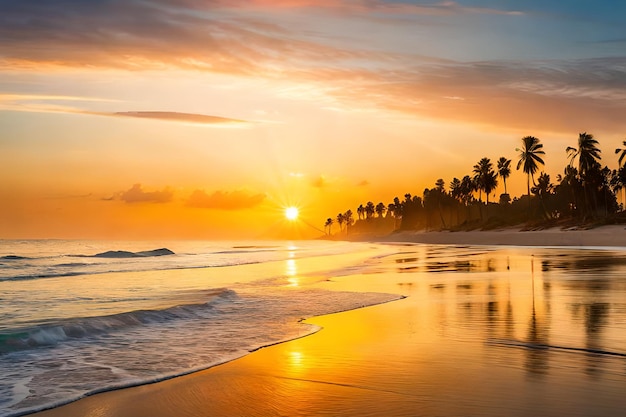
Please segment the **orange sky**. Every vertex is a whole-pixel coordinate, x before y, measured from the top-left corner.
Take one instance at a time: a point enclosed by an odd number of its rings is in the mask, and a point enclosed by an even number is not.
[[[613,169],[618,165],[613,151],[626,137],[626,31],[620,19],[625,5],[611,1],[598,5],[561,6],[563,2],[459,1],[206,1],[182,0],[81,2],[76,0],[61,3],[27,0],[0,4],[0,164],[2,168],[0,238],[239,238],[316,237],[326,218],[370,200],[387,202],[408,192],[419,195],[441,177],[448,183],[469,173],[481,157],[515,159],[521,136],[536,135],[546,145],[546,170],[554,179],[567,162],[565,152],[583,130],[594,134],[603,150],[603,162]],[[519,195],[525,190],[525,176],[515,171],[508,182],[510,194]],[[299,205],[302,215],[296,224],[285,221],[282,212],[286,205]]]

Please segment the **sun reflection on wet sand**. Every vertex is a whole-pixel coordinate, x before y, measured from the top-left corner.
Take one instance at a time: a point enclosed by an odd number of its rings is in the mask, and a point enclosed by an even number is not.
[[[349,416],[479,415],[484,416],[566,416],[621,415],[626,407],[626,275],[623,252],[566,249],[449,247],[416,245],[398,248],[397,254],[366,260],[353,273],[333,276],[332,280],[304,279],[299,285],[340,291],[353,290],[404,294],[407,298],[386,304],[305,320],[324,329],[314,335],[264,349],[229,364],[174,381],[156,397],[149,387],[140,387],[121,406],[126,412],[132,400],[143,403],[144,415],[163,415],[167,406],[178,414],[222,416],[236,415]],[[288,259],[283,266],[287,280],[298,277],[297,259]]]

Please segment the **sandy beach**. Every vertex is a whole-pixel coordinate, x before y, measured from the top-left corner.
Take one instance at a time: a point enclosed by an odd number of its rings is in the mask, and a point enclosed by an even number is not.
[[[386,236],[373,239],[382,242],[404,242],[436,244],[487,245],[538,246],[567,246],[590,247],[626,247],[626,227],[622,225],[609,225],[586,230],[574,228],[570,229],[552,228],[540,230],[523,230],[519,228],[502,229],[490,231],[428,232],[419,231],[415,232],[408,231],[396,233]]]

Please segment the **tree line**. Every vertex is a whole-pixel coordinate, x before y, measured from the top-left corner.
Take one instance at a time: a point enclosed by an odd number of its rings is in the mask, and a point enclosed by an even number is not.
[[[502,156],[494,163],[487,157],[481,158],[473,167],[471,174],[452,179],[446,189],[446,183],[442,178],[436,181],[433,188],[425,188],[421,196],[406,193],[403,200],[396,196],[389,204],[368,202],[357,207],[355,220],[352,210],[327,218],[324,226],[328,236],[332,234],[333,225],[338,225],[340,233],[387,233],[397,230],[457,230],[481,228],[492,228],[522,224],[542,226],[555,225],[574,225],[616,222],[626,219],[623,205],[618,203],[618,194],[626,188],[626,139],[622,148],[615,149],[618,159],[618,169],[612,170],[603,165],[598,141],[590,133],[580,133],[575,147],[570,146],[565,149],[569,162],[553,183],[549,175],[543,171],[545,153],[541,140],[533,136],[522,137],[515,168],[526,175],[527,194],[511,199],[507,189],[507,180],[512,174],[512,160]],[[497,202],[490,201],[490,196],[501,186],[503,191]]]

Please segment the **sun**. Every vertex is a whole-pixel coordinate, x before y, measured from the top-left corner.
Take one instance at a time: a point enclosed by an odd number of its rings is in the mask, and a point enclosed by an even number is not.
[[[299,209],[296,207],[290,206],[285,209],[285,216],[288,220],[292,220],[292,221],[297,219],[299,215]]]

